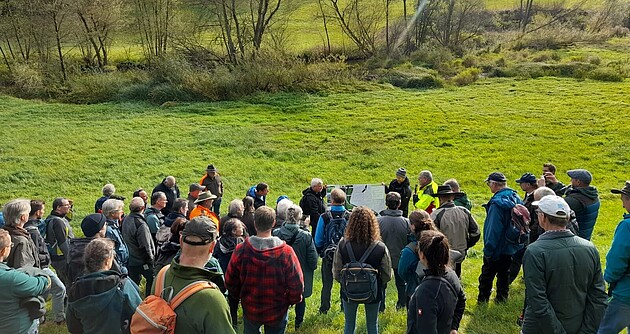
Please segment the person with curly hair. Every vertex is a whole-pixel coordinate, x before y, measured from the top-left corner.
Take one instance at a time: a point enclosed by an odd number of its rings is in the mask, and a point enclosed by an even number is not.
[[[390,256],[387,247],[381,240],[378,222],[373,212],[370,208],[363,206],[355,207],[351,214],[345,232],[344,238],[340,241],[334,257],[333,266],[333,276],[335,280],[340,281],[342,267],[351,261],[346,243],[349,243],[356,259],[360,259],[373,243],[377,244],[364,262],[378,270],[378,292],[374,301],[370,303],[365,303],[366,322],[368,334],[378,333],[378,314],[380,303],[385,302],[383,299],[384,283],[389,282],[393,276]],[[349,300],[342,290],[342,301],[345,318],[344,334],[350,334],[354,333],[356,322],[356,316],[359,303]]]
[[[417,247],[417,240],[419,240],[423,232],[429,230],[434,231],[436,228],[428,212],[421,210],[415,210],[410,214],[409,219],[414,240],[408,243],[402,251],[398,265],[398,274],[406,282],[406,293],[408,297],[412,296],[421,279],[419,274],[423,275],[423,270],[419,273],[417,271],[419,262],[419,258],[416,251]]]

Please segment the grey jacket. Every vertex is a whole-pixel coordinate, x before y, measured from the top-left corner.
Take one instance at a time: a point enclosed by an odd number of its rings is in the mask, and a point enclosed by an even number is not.
[[[32,267],[39,268],[40,266],[39,253],[28,232],[23,228],[14,227],[5,225],[3,228],[9,232],[11,240],[13,244],[9,255],[6,260],[8,266],[13,268]]]
[[[294,235],[297,233],[295,240],[291,246],[294,250],[300,263],[304,279],[304,288],[303,297],[306,298],[312,295],[313,279],[313,273],[317,267],[318,255],[312,236],[309,232],[299,228],[300,225],[285,223],[282,227],[273,231],[273,235],[289,243]]]
[[[145,264],[153,265],[155,257],[155,248],[151,234],[147,223],[144,217],[141,213],[134,212],[126,216],[122,224],[122,234],[129,251],[129,266],[141,266]]]
[[[480,238],[480,232],[478,224],[468,209],[460,206],[456,206],[453,202],[443,204],[431,214],[431,218],[434,222],[436,226],[448,239],[450,248],[457,251],[465,256],[467,249],[473,246]]]
[[[402,210],[392,210],[388,209],[380,212],[378,219],[381,237],[388,249],[391,259],[392,265],[394,269],[398,268],[398,264],[401,256],[401,251],[409,243],[408,236],[411,232],[409,220],[402,216]]]

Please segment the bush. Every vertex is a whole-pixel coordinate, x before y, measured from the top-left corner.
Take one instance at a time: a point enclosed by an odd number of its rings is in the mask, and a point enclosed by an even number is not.
[[[125,72],[115,72],[77,75],[70,78],[68,82],[69,92],[63,95],[60,99],[65,102],[84,104],[88,104],[104,102],[113,100],[119,97],[122,89],[144,82],[147,83],[149,79],[145,73],[140,71],[129,71]],[[147,99],[145,94],[142,99]]]
[[[409,56],[410,59],[414,64],[428,67],[428,68],[436,70],[442,73],[444,72],[448,72],[449,68],[449,64],[454,58],[450,50],[443,47],[435,47],[423,46]]]
[[[465,86],[473,83],[473,82],[477,81],[481,72],[481,70],[477,68],[468,68],[458,74],[454,77],[453,76],[452,80],[456,85],[461,86]]]
[[[46,86],[44,77],[39,69],[35,65],[29,64],[17,63],[13,65],[12,72],[12,80],[15,86],[15,92],[17,96],[28,98],[41,98],[46,96]]]
[[[604,67],[602,68],[598,68],[592,71],[588,74],[588,78],[595,80],[607,82],[622,82],[625,78],[619,73],[612,68]]]
[[[436,73],[418,71],[417,73],[414,73],[397,70],[392,70],[377,74],[380,78],[380,83],[388,83],[396,87],[402,88],[423,89],[440,88],[444,86],[444,81],[435,74]]]

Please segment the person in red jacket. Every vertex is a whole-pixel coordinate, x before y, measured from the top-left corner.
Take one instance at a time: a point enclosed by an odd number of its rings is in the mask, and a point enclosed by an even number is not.
[[[229,264],[225,276],[225,281],[229,293],[242,301],[243,312],[244,334],[259,333],[261,326],[265,326],[265,333],[284,333],[288,322],[288,307],[301,302],[304,285],[303,276],[299,261],[292,247],[280,239],[272,236],[272,228],[275,223],[276,212],[271,208],[264,206],[257,209],[254,216],[254,223],[257,234],[247,239],[236,247]]]

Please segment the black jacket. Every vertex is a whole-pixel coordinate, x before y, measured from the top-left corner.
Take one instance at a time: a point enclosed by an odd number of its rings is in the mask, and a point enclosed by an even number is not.
[[[176,183],[173,188],[169,188],[164,184],[165,178],[162,182],[153,189],[152,194],[160,191],[165,193],[168,202],[165,207],[160,211],[166,216],[171,212],[176,199],[180,197],[180,191]]]
[[[315,235],[317,225],[320,215],[326,211],[326,207],[323,200],[326,196],[326,190],[324,187],[320,193],[315,193],[311,187],[310,187],[302,191],[303,196],[299,203],[300,207],[303,209],[303,217],[310,216],[310,224],[312,227],[312,235]]]
[[[410,186],[410,182],[408,178],[404,179],[403,183],[398,183],[397,179],[393,179],[388,186],[385,187],[385,193],[392,192],[396,192],[400,194],[401,198],[401,204],[400,208],[403,212],[403,217],[408,217],[408,212],[409,202],[412,195],[412,191]]]
[[[38,219],[33,220],[29,220],[24,226],[30,235],[37,249],[40,263],[40,268],[45,268],[49,266],[51,258],[46,244],[44,239],[40,233],[39,228],[38,229],[40,223],[45,224]]]

